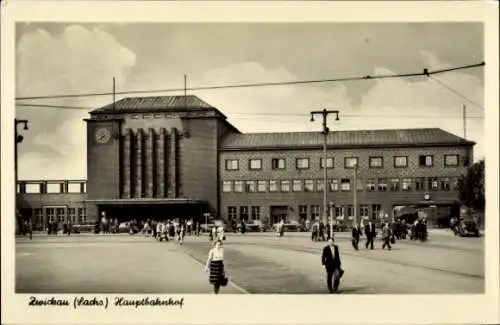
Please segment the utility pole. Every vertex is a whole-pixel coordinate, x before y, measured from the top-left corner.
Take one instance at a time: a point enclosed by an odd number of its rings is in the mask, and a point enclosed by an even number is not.
[[[323,131],[322,129],[323,139],[323,150],[324,158],[323,156],[324,179],[323,214],[323,222],[326,224],[328,216],[327,190],[328,183],[327,176],[327,140],[329,129],[327,126],[327,118],[328,114],[335,114],[336,116],[335,122],[339,120],[339,110],[328,110],[324,109],[321,111],[311,111],[311,122],[314,122],[314,115],[322,115],[322,123]],[[333,220],[330,220],[330,233],[333,238]]]
[[[17,220],[18,199],[19,195],[17,192],[18,180],[18,144],[22,142],[25,138],[20,134],[18,132],[17,126],[20,125],[24,125],[23,129],[28,131],[28,120],[21,120],[15,119],[14,127],[15,131],[14,138],[15,149],[14,147],[15,152],[14,159],[15,174],[14,172],[15,180],[14,184],[15,202],[15,215]]]
[[[466,127],[466,106],[464,103],[463,108],[463,126],[464,138],[465,140],[467,136]]]
[[[353,175],[354,185],[353,200],[354,214],[353,219],[354,217],[354,223],[357,223],[358,206],[357,187],[357,178],[358,166],[357,162],[354,166]]]
[[[115,104],[116,102],[116,90],[115,77],[113,77],[113,109],[115,112],[116,108]]]

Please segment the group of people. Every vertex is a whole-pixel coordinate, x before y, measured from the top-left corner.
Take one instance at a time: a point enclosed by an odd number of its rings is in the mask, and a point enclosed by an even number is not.
[[[311,229],[311,240],[314,241],[325,241],[332,236],[331,232],[332,228],[329,222],[326,223],[326,225],[321,221],[312,224]]]
[[[181,245],[184,241],[184,238],[188,235],[200,235],[199,223],[195,223],[191,220],[178,222],[171,220],[165,220],[161,221],[151,220],[148,219],[143,225],[142,230],[142,234],[145,236],[149,236],[159,241],[164,241],[177,240]]]

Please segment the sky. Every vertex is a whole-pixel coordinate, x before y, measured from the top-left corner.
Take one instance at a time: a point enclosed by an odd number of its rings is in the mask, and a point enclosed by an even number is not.
[[[265,82],[280,82],[323,79],[391,73],[420,72],[425,68],[432,70],[484,62],[483,25],[476,23],[307,23],[203,24],[191,23],[113,24],[17,23],[16,28],[16,97],[105,92],[112,92],[112,77],[116,77],[116,91],[149,90],[183,88],[186,73],[189,87]],[[328,120],[329,129],[340,130],[436,127],[463,137],[462,106],[467,105],[467,139],[477,142],[474,151],[475,161],[484,157],[484,67],[434,75],[441,83],[426,77],[389,79],[255,88],[193,91],[189,92],[216,107],[242,132],[270,132],[321,131],[321,121],[311,123],[309,111],[325,109],[340,110],[340,121]],[[112,96],[78,98],[23,100],[15,103],[75,106],[89,109],[60,109],[16,106],[16,117],[29,119],[29,130],[21,132],[26,138],[19,147],[19,179],[86,179],[86,132],[84,119],[89,117],[88,111],[112,102]],[[153,95],[182,95],[182,93],[158,93]],[[465,99],[445,87],[442,83],[461,94]]]

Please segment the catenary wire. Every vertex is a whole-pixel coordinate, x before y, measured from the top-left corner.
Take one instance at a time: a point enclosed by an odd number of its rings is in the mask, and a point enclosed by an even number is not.
[[[16,100],[51,99],[60,98],[70,98],[91,97],[115,95],[137,94],[152,93],[177,92],[184,91],[207,90],[228,89],[273,86],[281,86],[318,83],[337,82],[343,82],[365,80],[383,79],[392,78],[400,78],[426,76],[428,77],[432,75],[454,71],[474,68],[484,66],[485,62],[450,68],[431,71],[425,69],[421,72],[397,74],[368,75],[355,77],[351,77],[327,79],[278,82],[266,82],[235,85],[207,86],[200,87],[165,89],[155,90],[141,90],[133,91],[109,92],[99,93],[77,94],[55,95],[22,97],[16,97]]]
[[[451,87],[440,80],[432,76],[428,76],[431,77],[429,78],[435,81],[445,88],[454,93],[465,100],[482,110],[484,110],[484,108],[480,105],[475,102]]]

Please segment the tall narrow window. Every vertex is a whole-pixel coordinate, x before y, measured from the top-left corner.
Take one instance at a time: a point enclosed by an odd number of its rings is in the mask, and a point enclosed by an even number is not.
[[[412,189],[412,179],[410,178],[403,178],[401,183],[401,187],[403,191],[411,191]]]

